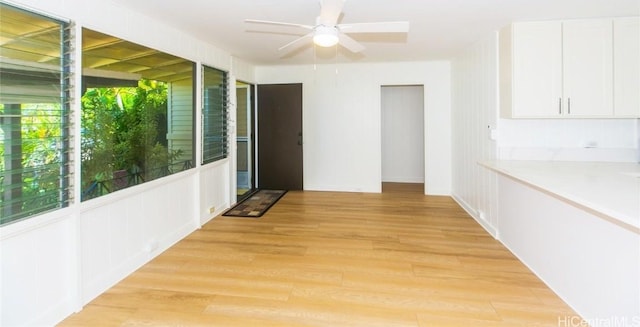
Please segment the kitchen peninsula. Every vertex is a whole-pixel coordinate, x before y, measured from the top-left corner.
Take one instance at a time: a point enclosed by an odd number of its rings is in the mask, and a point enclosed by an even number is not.
[[[497,238],[564,300],[578,312],[595,312],[595,316],[585,316],[585,320],[619,318],[631,322],[640,317],[640,164],[633,163],[535,161],[493,161],[480,164],[498,174],[498,209]]]

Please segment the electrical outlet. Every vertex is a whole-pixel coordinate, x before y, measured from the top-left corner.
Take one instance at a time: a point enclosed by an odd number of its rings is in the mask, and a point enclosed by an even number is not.
[[[499,131],[496,129],[490,129],[490,132],[489,139],[493,141],[497,141],[499,137]]]
[[[212,214],[214,213],[216,208],[214,207],[216,206],[213,206],[209,208],[209,213]]]
[[[484,211],[480,210],[478,212],[479,217],[481,220],[485,220],[486,222],[486,215]]]
[[[144,251],[148,253],[151,253],[157,250],[159,246],[159,244],[157,240],[153,239],[144,247]]]

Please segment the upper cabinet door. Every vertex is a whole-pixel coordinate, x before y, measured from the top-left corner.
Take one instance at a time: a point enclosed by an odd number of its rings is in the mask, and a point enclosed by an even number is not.
[[[567,115],[571,117],[609,117],[613,115],[613,32],[612,19],[595,19],[593,20],[563,21],[563,97]]]
[[[636,17],[628,18],[616,18],[613,20],[614,72],[614,112],[616,117],[640,117],[640,18]]]
[[[513,73],[512,116],[521,118],[552,117],[561,115],[562,81],[562,24],[558,22],[527,22],[515,24],[513,28],[512,43],[513,41],[512,64]]]
[[[514,23],[500,30],[499,52],[500,56],[500,106],[501,116],[507,118],[640,118],[640,17],[616,18]]]

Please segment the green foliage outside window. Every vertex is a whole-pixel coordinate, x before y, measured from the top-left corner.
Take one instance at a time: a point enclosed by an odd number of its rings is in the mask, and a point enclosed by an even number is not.
[[[60,195],[60,171],[63,163],[60,157],[62,120],[59,104],[26,104],[12,105],[16,108],[10,108],[0,103],[0,115],[20,114],[20,118],[4,118],[3,124],[0,124],[0,153],[0,169],[3,173],[0,183],[0,194],[16,192],[10,188],[15,188],[20,197],[2,205],[5,211],[11,208],[10,214],[2,213],[0,221],[4,223],[29,214],[35,210],[39,212],[58,207]],[[5,179],[17,173],[18,179],[9,185],[5,185]],[[18,145],[19,150],[15,150],[13,155],[7,155],[8,147]],[[5,160],[14,160],[19,161],[8,166]],[[17,140],[12,137],[11,133],[18,133]],[[20,156],[16,157],[15,151],[19,152]],[[18,126],[19,130],[11,131]]]
[[[82,181],[83,199],[93,198],[123,188],[168,175],[173,172],[176,159],[182,154],[182,150],[169,150],[167,146],[166,132],[167,110],[167,84],[159,81],[142,79],[138,83],[138,87],[89,88],[82,97]]]

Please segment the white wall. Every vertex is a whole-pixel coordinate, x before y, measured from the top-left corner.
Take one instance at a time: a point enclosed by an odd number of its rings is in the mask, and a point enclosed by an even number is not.
[[[232,77],[237,80],[247,83],[251,83],[249,84],[255,83],[255,73],[254,66],[250,63],[238,58],[232,58],[233,62],[232,63]]]
[[[130,188],[92,200],[80,203],[78,189],[71,207],[44,214],[0,228],[0,326],[49,326],[54,325],[139,267],[229,206],[234,199],[231,181],[235,180],[235,169],[230,168],[229,159],[200,167],[199,152],[196,156],[196,168]],[[112,35],[194,61],[228,71],[232,68],[232,59],[229,54],[160,22],[138,13],[128,11],[108,1],[102,1],[97,11],[95,2],[79,0],[18,0],[10,2],[51,15],[74,21],[78,32],[84,27]],[[238,69],[237,75],[246,81],[253,81],[253,68],[249,63],[233,60],[233,68]],[[196,86],[196,148],[200,149],[199,135],[200,89]],[[75,153],[75,175],[79,177],[79,153]],[[81,71],[80,60],[76,58],[74,72]],[[77,115],[80,101],[76,101],[73,108]],[[81,48],[80,38],[76,40],[75,49]],[[232,83],[235,83],[235,73],[231,71]],[[79,130],[79,123],[76,127],[76,136]],[[76,57],[81,53],[76,50]]]
[[[381,90],[382,114],[382,182],[417,183],[424,183],[424,86],[383,86]]]
[[[487,36],[460,54],[452,63],[452,88],[453,180],[452,192],[454,199],[486,229],[496,237],[497,219],[497,180],[496,174],[477,165],[479,161],[495,160],[497,156],[497,143],[490,139],[491,130],[497,129],[498,95],[497,54],[497,33]]]
[[[303,83],[304,190],[381,192],[381,85],[424,85],[425,131],[425,193],[449,195],[451,188],[450,117],[450,63],[442,62],[381,63],[367,64],[336,64],[299,66],[256,67],[256,81],[261,84],[278,83]]]

